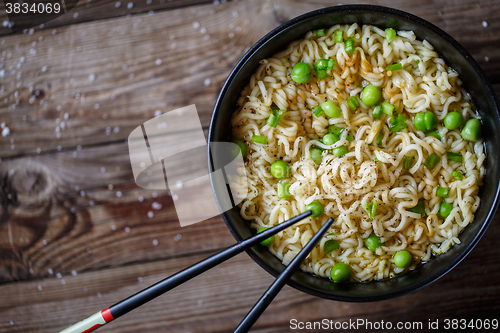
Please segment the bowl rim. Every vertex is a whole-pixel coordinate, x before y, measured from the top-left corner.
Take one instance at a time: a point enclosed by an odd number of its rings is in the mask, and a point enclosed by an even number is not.
[[[237,63],[228,76],[217,98],[213,113],[211,118],[208,136],[208,146],[209,166],[211,166],[210,157],[210,145],[214,136],[214,124],[226,94],[239,72],[249,59],[253,57],[256,52],[277,34],[305,20],[331,13],[344,12],[371,11],[399,16],[433,31],[449,42],[471,65],[482,81],[495,107],[497,118],[500,118],[499,111],[499,103],[492,87],[482,69],[468,51],[447,33],[433,24],[415,15],[394,8],[374,5],[353,4],[355,5],[341,5],[322,8],[308,12],[291,19],[270,31],[252,46]],[[497,210],[500,196],[500,186],[497,185],[492,205],[485,218],[484,223],[464,250],[448,265],[426,279],[397,291],[374,296],[347,296],[328,294],[308,287],[289,279],[286,284],[298,290],[317,297],[338,301],[357,302],[366,302],[379,301],[401,296],[420,289],[438,280],[458,265],[472,250],[477,244],[489,226]],[[279,274],[249,248],[246,252],[259,266],[276,278]],[[235,239],[240,243],[243,239],[233,228],[225,211],[222,215],[224,222]],[[215,190],[213,186],[212,177],[210,177],[214,194]],[[215,194],[216,203],[220,206]],[[376,283],[376,280],[368,283]]]

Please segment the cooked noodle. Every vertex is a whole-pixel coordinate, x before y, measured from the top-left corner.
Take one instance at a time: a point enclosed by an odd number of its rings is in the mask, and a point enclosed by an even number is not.
[[[249,193],[241,205],[241,217],[251,221],[254,228],[270,227],[301,213],[312,200],[320,200],[326,212],[319,218],[308,218],[277,234],[269,250],[287,265],[319,229],[330,216],[336,220],[327,236],[322,239],[302,265],[302,270],[328,278],[332,266],[339,262],[350,264],[352,273],[351,281],[367,281],[388,278],[429,260],[433,254],[445,253],[454,243],[460,243],[459,234],[473,219],[480,202],[478,192],[484,172],[484,153],[482,141],[472,142],[463,140],[458,129],[449,130],[441,124],[450,111],[458,111],[466,120],[477,117],[472,102],[462,87],[457,73],[446,65],[428,42],[416,40],[412,31],[398,31],[396,38],[390,43],[385,39],[385,31],[373,26],[337,25],[325,31],[327,36],[319,37],[310,31],[304,39],[292,42],[287,49],[263,60],[238,99],[238,108],[232,119],[233,136],[244,141],[248,147],[245,170],[248,182]],[[368,82],[382,89],[382,99],[395,106],[395,112],[401,113],[408,119],[406,129],[396,133],[390,132],[386,116],[376,120],[371,114],[373,108],[362,104],[353,112],[346,102],[352,96],[358,96]],[[292,67],[300,61],[313,65],[318,59],[335,59],[335,65],[326,78],[319,80],[313,74],[307,84],[297,84],[291,78]],[[290,164],[290,198],[278,199],[276,178],[270,174],[270,164],[280,159]],[[426,110],[433,111],[438,119],[437,129],[442,141],[418,131],[413,123],[414,114]],[[328,100],[335,102],[341,109],[342,117],[314,116],[310,110]],[[344,128],[339,141],[328,147],[318,140],[326,134],[329,124]],[[344,43],[334,43],[334,30],[344,30],[344,38],[355,36],[356,51],[347,55]],[[398,268],[393,261],[394,253],[405,249],[413,255],[412,264],[407,268]],[[286,110],[276,128],[267,125],[272,103]],[[366,248],[364,241],[372,232],[378,236],[383,245],[373,252]],[[446,220],[437,215],[442,199],[455,206]],[[315,146],[323,148],[322,163],[318,165],[311,160],[310,149]],[[424,166],[424,161],[432,152],[440,157],[440,161],[432,171]],[[376,216],[370,221],[364,206],[374,200],[378,202]],[[341,246],[327,255],[324,250],[325,241],[336,239]],[[426,216],[409,211],[420,200],[425,202]],[[331,149],[346,145],[349,152],[341,157],[332,156]],[[464,162],[451,162],[446,157],[446,152],[461,153]],[[451,189],[447,199],[435,195],[438,186]],[[408,170],[403,168],[404,155],[414,157],[414,165]],[[267,136],[267,145],[251,142],[252,135]],[[400,62],[404,69],[386,72],[386,66]],[[463,180],[455,180],[450,174],[459,170],[464,176]],[[379,131],[384,132],[380,148],[375,142]],[[354,141],[346,140],[349,132],[355,137]]]

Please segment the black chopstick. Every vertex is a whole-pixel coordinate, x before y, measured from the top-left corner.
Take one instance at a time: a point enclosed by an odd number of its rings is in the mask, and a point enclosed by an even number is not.
[[[334,222],[334,218],[329,218],[325,224],[320,229],[311,239],[306,245],[295,257],[256,303],[252,309],[248,313],[235,330],[234,333],[246,333],[258,319],[283,287],[288,280],[316,245],[324,234]]]
[[[179,272],[113,305],[103,310],[80,322],[75,324],[60,332],[63,333],[89,332],[121,316],[189,280],[238,254],[307,217],[313,213],[309,210],[303,213],[264,231],[252,237],[234,245]]]

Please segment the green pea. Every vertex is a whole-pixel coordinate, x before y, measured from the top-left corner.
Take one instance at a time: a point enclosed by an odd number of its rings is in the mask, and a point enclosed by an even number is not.
[[[426,112],[419,113],[415,116],[414,121],[415,127],[420,131],[430,131],[436,128],[437,122],[437,118],[434,114],[434,113],[430,111],[426,111]]]
[[[448,113],[444,119],[444,124],[447,129],[452,130],[459,128],[463,123],[463,115],[458,112],[455,111]]]
[[[350,266],[344,263],[337,263],[332,267],[330,275],[332,280],[335,282],[339,283],[346,282],[350,279],[351,275],[351,270]]]
[[[443,218],[447,218],[450,214],[454,207],[453,204],[447,203],[446,201],[442,201],[439,208],[438,215]]]
[[[279,179],[288,178],[290,173],[290,168],[289,166],[286,162],[279,160],[272,163],[270,171],[271,173],[274,177]]]
[[[311,70],[309,65],[303,62],[299,62],[293,67],[292,72],[292,80],[300,84],[306,83],[310,80],[311,74]]]
[[[332,150],[333,155],[337,156],[338,157],[342,156],[348,153],[348,148],[344,145],[342,146],[341,146]]]
[[[261,245],[264,246],[268,246],[272,244],[273,244],[274,240],[275,240],[275,236],[274,235],[260,242]],[[257,234],[258,234],[270,228],[265,227],[262,227],[257,230]]]
[[[341,111],[339,107],[334,103],[331,101],[325,101],[321,106],[326,115],[332,118],[337,118],[341,116]]]
[[[322,204],[319,201],[315,200],[313,201],[305,207],[306,212],[307,211],[310,210],[312,211],[312,215],[311,216],[315,218],[319,217],[324,213],[324,209]]]
[[[403,250],[404,251],[399,251],[395,254],[393,259],[396,266],[400,268],[404,268],[410,265],[412,258],[412,256],[410,252]]]
[[[482,136],[481,131],[481,122],[477,119],[469,119],[465,124],[461,132],[461,134],[462,138],[468,141],[478,141],[481,137]]]
[[[365,241],[365,245],[370,251],[375,252],[377,248],[378,248],[383,245],[382,244],[379,239],[375,234],[371,234]]]
[[[338,141],[339,139],[336,135],[332,133],[327,133],[323,138],[323,143],[326,145],[331,145]]]
[[[246,144],[242,141],[238,139],[234,139],[231,141],[239,146],[243,158],[245,158],[247,154],[247,148]],[[238,153],[238,152],[237,150],[234,155],[235,157]]]
[[[380,89],[376,86],[369,84],[363,90],[361,98],[363,103],[368,106],[374,106],[378,104],[381,98],[381,93]]]
[[[312,148],[310,152],[311,158],[316,164],[320,164],[322,161],[322,153],[321,149],[316,148]]]

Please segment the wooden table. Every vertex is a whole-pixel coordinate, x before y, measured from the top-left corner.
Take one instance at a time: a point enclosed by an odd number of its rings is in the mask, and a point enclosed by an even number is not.
[[[270,0],[265,1],[143,0],[82,0],[69,14],[25,33],[9,34],[5,27],[1,28],[0,122],[4,122],[12,133],[0,139],[0,203],[2,210],[0,221],[0,332],[53,332],[58,331],[235,242],[220,217],[183,228],[178,223],[169,191],[144,190],[135,185],[129,161],[126,139],[135,127],[154,117],[156,111],[164,112],[195,103],[206,130],[217,94],[231,69],[249,47],[274,27],[302,13],[336,3],[330,1]],[[500,318],[500,246],[500,217],[498,213],[486,234],[470,255],[450,273],[428,287],[396,299],[366,304],[341,303],[312,297],[286,286],[253,328],[254,332],[291,332],[290,320],[313,321],[325,318],[340,321],[353,320],[423,322],[425,329],[429,320]],[[102,328],[102,332],[230,332],[274,279],[245,254],[242,254]],[[499,95],[500,89],[500,1],[399,1],[377,0],[374,4],[392,6],[424,18],[448,32],[468,50],[482,67]]]

